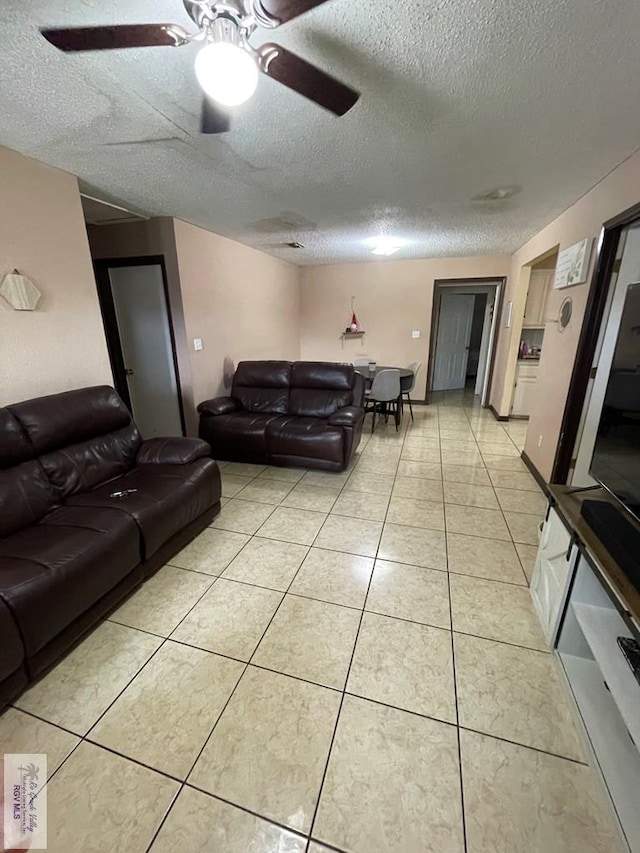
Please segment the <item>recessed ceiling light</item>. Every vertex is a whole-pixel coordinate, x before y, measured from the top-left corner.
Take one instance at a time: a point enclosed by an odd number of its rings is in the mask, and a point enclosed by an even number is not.
[[[509,199],[518,194],[522,191],[522,187],[517,185],[503,185],[490,190],[479,193],[471,199],[473,201],[503,201]]]
[[[401,249],[406,243],[406,241],[400,238],[389,236],[380,236],[378,237],[370,238],[367,243],[371,248],[372,253],[377,255],[386,256],[392,255]]]

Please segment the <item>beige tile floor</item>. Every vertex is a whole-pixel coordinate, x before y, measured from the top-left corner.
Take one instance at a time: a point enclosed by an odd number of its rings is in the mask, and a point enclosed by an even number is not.
[[[331,853],[615,853],[620,845],[592,770],[588,768],[553,661],[532,611],[528,588],[545,499],[519,457],[527,425],[501,424],[454,392],[429,407],[419,407],[399,432],[381,423],[373,437],[365,433],[355,463],[341,475],[240,464],[223,464],[223,509],[217,520],[0,717],[2,751],[49,753],[49,853],[125,850],[129,853]]]

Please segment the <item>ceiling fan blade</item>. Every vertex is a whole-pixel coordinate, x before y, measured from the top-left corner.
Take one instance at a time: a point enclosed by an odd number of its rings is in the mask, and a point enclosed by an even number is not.
[[[323,4],[326,0],[256,0],[257,4],[264,12],[267,18],[275,21],[277,25],[282,24],[299,16]]]
[[[72,52],[160,46],[178,46],[188,41],[188,34],[177,24],[151,24],[69,28],[63,29],[42,29],[41,33],[47,41],[64,52]]]
[[[266,43],[258,51],[261,70],[268,76],[339,116],[343,115],[355,105],[361,95],[345,84],[281,46],[271,43]]]
[[[228,132],[231,124],[230,119],[230,115],[225,111],[223,107],[217,104],[211,99],[205,96],[203,99],[201,115],[200,132],[204,134],[216,134]]]

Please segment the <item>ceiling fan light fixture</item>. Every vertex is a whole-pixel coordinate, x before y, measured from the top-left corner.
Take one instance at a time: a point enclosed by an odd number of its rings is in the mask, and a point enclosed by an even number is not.
[[[256,90],[258,84],[259,72],[257,64],[251,54],[241,46],[227,42],[214,42],[208,44],[197,53],[195,64],[195,71],[199,84],[207,95],[220,104],[231,107],[239,105],[249,100]]]

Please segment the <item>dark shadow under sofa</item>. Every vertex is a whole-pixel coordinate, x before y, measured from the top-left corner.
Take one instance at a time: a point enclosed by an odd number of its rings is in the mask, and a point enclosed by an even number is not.
[[[220,510],[220,473],[207,444],[196,438],[161,438],[143,441],[126,407],[111,387],[99,386],[54,395],[0,408],[0,707],[12,699],[29,681],[43,672],[97,621],[211,523]]]
[[[199,436],[210,444],[214,459],[321,469],[331,471],[342,471],[347,467],[360,441],[364,418],[364,379],[351,365],[327,362],[244,361],[239,363],[233,379],[231,395],[202,402],[198,407],[200,415]]]

